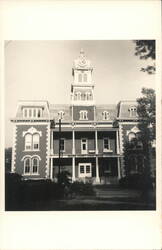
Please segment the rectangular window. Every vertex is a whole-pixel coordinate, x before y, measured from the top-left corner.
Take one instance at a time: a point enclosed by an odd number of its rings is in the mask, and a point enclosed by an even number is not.
[[[39,144],[38,143],[34,143],[34,149],[39,149]]]
[[[83,174],[84,172],[84,165],[80,165],[80,173]]]
[[[90,165],[86,165],[86,173],[90,173]]]
[[[104,138],[104,143],[103,148],[107,150],[111,149],[110,148],[110,140],[108,138]]]
[[[87,139],[81,139],[81,153],[83,154],[87,154],[88,146],[87,147],[88,141]]]
[[[60,140],[60,149],[61,151],[65,151],[65,141],[62,137]]]
[[[92,170],[91,163],[80,163],[79,166],[79,176],[80,178],[91,177],[92,175]]]

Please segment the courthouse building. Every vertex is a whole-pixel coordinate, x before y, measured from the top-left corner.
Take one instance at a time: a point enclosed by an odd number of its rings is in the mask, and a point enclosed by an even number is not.
[[[93,68],[90,61],[86,59],[85,53],[81,50],[78,59],[74,60],[74,64],[72,69],[73,81],[71,85],[71,103],[68,105],[59,105],[49,104],[48,101],[19,101],[15,117],[11,120],[14,126],[12,160],[12,171],[21,175],[26,179],[30,178],[35,179],[51,179],[55,181],[60,167],[60,171],[68,171],[71,175],[72,181],[81,180],[89,180],[95,183],[116,183],[121,177],[125,175],[125,164],[123,155],[125,142],[131,140],[137,136],[139,132],[138,126],[137,105],[136,101],[121,101],[116,105],[105,104],[101,105],[96,105],[94,95],[95,84],[92,77],[93,73]],[[132,164],[132,171],[138,172],[138,164]],[[135,161],[137,163],[140,155],[134,155]]]

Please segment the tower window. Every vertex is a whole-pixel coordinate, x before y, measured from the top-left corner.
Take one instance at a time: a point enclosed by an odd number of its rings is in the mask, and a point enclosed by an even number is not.
[[[80,113],[80,118],[78,119],[83,120],[88,120],[88,111],[84,110],[81,110]]]
[[[87,82],[87,74],[84,74],[84,82]]]
[[[78,76],[78,81],[81,82],[82,82],[82,76],[81,72]]]

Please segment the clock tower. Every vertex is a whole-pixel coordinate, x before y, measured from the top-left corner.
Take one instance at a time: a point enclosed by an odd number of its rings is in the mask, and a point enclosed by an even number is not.
[[[74,65],[72,71],[73,78],[73,82],[71,88],[71,104],[74,105],[84,106],[87,105],[94,105],[94,85],[92,81],[92,73],[93,69],[91,66],[91,62],[88,60],[87,60],[84,52],[83,49],[81,49],[79,57],[75,60],[74,61]]]

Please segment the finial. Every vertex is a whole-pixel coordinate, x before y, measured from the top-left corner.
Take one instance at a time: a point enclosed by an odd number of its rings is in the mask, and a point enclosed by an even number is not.
[[[84,53],[84,52],[83,48],[81,48],[80,53],[82,56]]]

